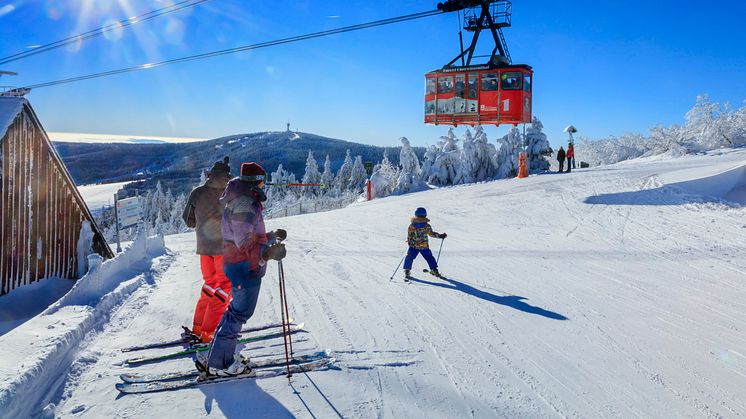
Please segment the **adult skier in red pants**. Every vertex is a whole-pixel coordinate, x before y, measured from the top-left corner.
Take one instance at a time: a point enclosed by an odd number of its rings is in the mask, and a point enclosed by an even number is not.
[[[204,283],[195,310],[192,328],[192,333],[203,342],[211,341],[216,328],[231,299],[231,284],[223,271],[223,240],[221,228],[221,220],[225,206],[218,201],[231,178],[229,160],[227,156],[222,161],[216,162],[208,173],[207,181],[202,185],[195,188],[191,193],[183,213],[183,218],[187,226],[196,230],[197,242],[197,249],[196,253],[200,255],[200,265]]]

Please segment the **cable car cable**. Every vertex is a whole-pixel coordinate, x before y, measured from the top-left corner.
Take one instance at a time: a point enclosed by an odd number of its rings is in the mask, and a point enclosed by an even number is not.
[[[144,70],[167,65],[209,58],[289,43],[343,33],[411,20],[422,18],[444,13],[441,9],[417,13],[360,24],[329,30],[301,35],[249,45],[205,53],[174,59],[153,63],[142,64],[138,66],[108,71],[31,85],[23,87],[23,89],[35,89],[74,82],[103,77],[130,72]]]
[[[0,58],[0,64],[4,64],[26,58],[38,54],[49,51],[80,41],[95,37],[119,28],[123,28],[184,9],[209,1],[210,0],[183,0],[172,5],[158,9],[136,16],[132,17],[79,34],[40,46],[30,51],[21,52]]]

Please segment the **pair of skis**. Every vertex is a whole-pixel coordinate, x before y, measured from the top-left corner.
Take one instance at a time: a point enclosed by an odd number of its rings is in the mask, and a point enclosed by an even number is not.
[[[198,343],[186,349],[179,351],[157,356],[145,356],[132,358],[125,360],[125,364],[131,366],[178,358],[199,352],[209,350],[210,346],[210,343]],[[276,332],[267,334],[242,338],[238,338],[238,343],[246,343],[276,338],[284,336],[282,332]],[[301,323],[292,327],[289,333],[293,334],[303,331],[304,323]]]
[[[282,376],[289,374],[332,369],[336,361],[327,350],[315,353],[294,357],[290,362],[290,366],[286,366],[287,361],[285,357],[262,360],[251,363],[252,370],[248,373],[227,377],[214,377],[204,378],[195,370],[168,373],[164,374],[124,374],[120,376],[122,382],[116,384],[117,390],[125,394],[148,393],[183,389],[210,383],[232,381],[244,379],[261,379]]]
[[[427,269],[423,269],[423,270],[424,273],[428,273],[440,279],[447,279],[446,277],[441,274],[436,274],[431,271],[432,270]],[[405,276],[404,281],[408,283],[412,280],[410,279],[416,279],[416,278],[410,275],[409,276]]]
[[[185,345],[191,346],[200,344],[201,342],[196,341],[197,336],[191,335],[193,336],[183,336],[182,338],[170,341],[158,342],[127,347],[121,349],[122,352],[130,352],[151,349],[163,348],[167,347]],[[256,327],[250,327],[242,329],[240,333],[242,334],[266,330],[269,329],[282,327],[282,323],[276,322],[278,323],[271,323]],[[182,326],[188,333],[192,333],[186,327]],[[290,319],[291,325],[295,325],[294,320]]]

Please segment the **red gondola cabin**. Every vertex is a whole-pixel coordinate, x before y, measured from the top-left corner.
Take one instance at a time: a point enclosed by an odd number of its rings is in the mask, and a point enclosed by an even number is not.
[[[460,125],[513,124],[530,123],[532,116],[532,68],[527,65],[492,66],[486,65],[452,67],[432,71],[426,74],[425,109],[425,123],[451,125],[456,126]]]

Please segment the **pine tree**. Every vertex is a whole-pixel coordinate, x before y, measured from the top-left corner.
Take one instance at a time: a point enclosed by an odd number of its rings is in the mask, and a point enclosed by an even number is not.
[[[400,160],[401,170],[398,177],[395,189],[395,193],[406,193],[426,189],[426,185],[421,181],[421,169],[418,158],[409,141],[405,136],[400,139],[402,143],[402,148],[400,152]]]
[[[480,124],[480,126],[476,126],[474,143],[476,148],[477,158],[479,162],[478,169],[476,176],[476,181],[482,181],[494,179],[497,173],[498,163],[497,165],[496,157],[497,151],[495,146],[489,143],[487,136]]]
[[[497,178],[506,178],[518,176],[518,155],[521,150],[522,152],[522,143],[523,143],[521,134],[517,127],[513,127],[500,141],[500,147],[497,154],[498,168]]]
[[[350,150],[347,150],[346,156],[344,161],[337,174],[336,182],[336,186],[340,191],[349,190],[350,179],[352,174],[353,162],[351,155]]]
[[[331,166],[331,161],[329,156],[327,153],[324,165],[324,171],[321,176],[321,183],[324,185],[321,190],[322,190],[324,195],[327,195],[333,191],[334,175]]]
[[[312,151],[309,151],[307,159],[305,173],[303,178],[302,183],[309,184],[317,184],[321,182],[321,173],[319,172],[317,163],[313,155]],[[304,195],[309,196],[318,196],[320,190],[318,186],[304,186],[303,191]]]
[[[367,173],[362,161],[362,157],[358,155],[356,157],[352,168],[349,185],[349,190],[357,193],[362,192],[366,181],[368,177]]]
[[[430,183],[441,186],[454,184],[460,163],[460,151],[457,144],[458,140],[453,132],[453,128],[449,128],[447,135],[442,137],[438,143],[440,147],[440,152],[431,168],[431,174],[429,178]]]
[[[464,135],[463,146],[460,157],[460,164],[454,180],[454,184],[464,184],[476,182],[476,177],[479,170],[479,166],[480,162],[478,158],[478,152],[472,136],[470,130],[467,128]]]
[[[529,173],[537,173],[549,170],[550,166],[549,159],[554,153],[548,141],[545,133],[543,133],[543,125],[539,119],[533,116],[531,125],[526,131],[526,135],[528,162],[528,167]]]

